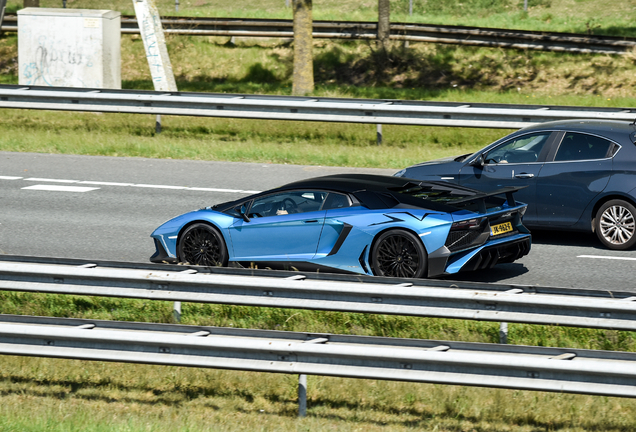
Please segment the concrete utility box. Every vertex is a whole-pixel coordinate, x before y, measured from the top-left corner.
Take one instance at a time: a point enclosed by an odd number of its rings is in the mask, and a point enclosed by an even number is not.
[[[104,10],[36,8],[26,8],[18,11],[18,40],[19,84],[47,86],[121,89],[121,64],[120,43],[121,35],[120,12]]]

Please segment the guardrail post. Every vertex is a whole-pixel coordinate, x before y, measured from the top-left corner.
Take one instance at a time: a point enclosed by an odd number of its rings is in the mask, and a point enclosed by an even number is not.
[[[307,409],[307,374],[299,374],[298,395],[298,417],[305,417]]]
[[[508,334],[508,323],[506,322],[501,322],[500,324],[499,337],[500,341],[498,342],[501,344],[507,344]]]
[[[155,130],[156,134],[160,134],[161,132],[162,127],[161,126],[161,115],[157,115],[156,118],[156,125]]]
[[[180,322],[181,312],[181,302],[179,301],[175,301],[173,307],[173,319],[175,323],[179,323]]]
[[[178,12],[179,10],[179,0],[175,0],[175,11]]]
[[[378,146],[382,145],[383,136],[382,135],[382,124],[377,124],[377,144]]]

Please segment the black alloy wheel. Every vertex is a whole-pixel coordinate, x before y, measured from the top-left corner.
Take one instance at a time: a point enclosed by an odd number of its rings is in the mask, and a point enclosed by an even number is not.
[[[426,251],[420,239],[411,232],[398,229],[383,232],[375,242],[371,255],[371,262],[374,274],[378,276],[409,278],[418,278],[426,276],[427,264],[427,256]]]
[[[228,255],[226,246],[222,236],[216,229],[209,225],[202,223],[198,223],[188,227],[181,236],[178,246],[178,256],[180,261],[194,265],[209,266],[227,266]]]
[[[599,239],[606,247],[616,250],[624,250],[629,249],[636,244],[636,209],[631,203],[621,200],[610,200],[598,209],[594,222],[594,229]]]

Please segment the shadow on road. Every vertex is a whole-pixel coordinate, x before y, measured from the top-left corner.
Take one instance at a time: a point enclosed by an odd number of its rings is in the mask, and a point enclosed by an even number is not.
[[[595,234],[586,232],[565,232],[546,230],[531,230],[533,244],[542,244],[560,246],[571,246],[584,247],[596,249],[606,250],[599,241]]]
[[[599,241],[595,234],[582,232],[563,232],[547,230],[532,230],[532,241],[534,246],[538,245],[557,246],[586,248],[594,250],[606,250]],[[523,262],[517,261],[517,262],[506,264],[499,264],[491,269],[468,272],[451,275],[445,278],[450,280],[480,282],[496,283],[509,280],[529,272],[529,269],[525,266]],[[531,251],[529,256],[538,253],[536,248]]]
[[[466,282],[483,282],[494,283],[517,277],[530,271],[523,264],[515,262],[516,263],[500,264],[491,269],[466,272],[450,275],[444,279]]]

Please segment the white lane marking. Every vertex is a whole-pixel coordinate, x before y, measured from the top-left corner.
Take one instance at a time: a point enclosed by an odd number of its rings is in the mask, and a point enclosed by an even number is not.
[[[239,190],[233,189],[213,188],[191,187],[180,186],[164,185],[138,184],[113,182],[89,181],[83,181],[64,179],[34,178],[26,178],[14,176],[0,176],[0,180],[17,180],[22,179],[26,181],[50,182],[55,183],[69,183],[86,184],[102,186],[130,187],[151,188],[161,189],[182,190],[212,192],[236,193],[249,194],[259,193],[262,191],[248,190]],[[95,190],[101,188],[89,188],[89,190]],[[38,190],[47,190],[42,187]],[[22,188],[25,189],[34,189],[32,188]]]
[[[242,192],[241,190],[225,189],[215,188],[207,188],[193,187],[189,187],[188,190],[198,191],[217,192],[227,192],[231,193]]]
[[[96,190],[100,188],[88,187],[68,186],[46,185],[33,185],[35,186],[30,186],[22,188],[23,189],[31,190],[35,190],[63,192],[86,192]]]
[[[603,256],[583,255],[579,255],[581,256],[577,256],[577,258],[583,258],[600,259],[621,260],[636,261],[636,258],[630,257],[621,257]]]
[[[133,184],[129,183],[106,182],[92,181],[80,181],[79,184],[103,185],[106,186],[123,186],[121,187],[128,186],[133,186]]]
[[[133,184],[132,187],[149,188],[170,189],[180,190],[181,189],[186,189],[186,187],[180,186],[160,185],[139,184]]]
[[[49,182],[64,183],[76,183],[79,181],[75,180],[57,179],[37,178],[26,178],[25,181]]]

